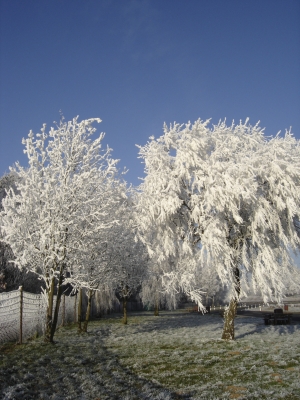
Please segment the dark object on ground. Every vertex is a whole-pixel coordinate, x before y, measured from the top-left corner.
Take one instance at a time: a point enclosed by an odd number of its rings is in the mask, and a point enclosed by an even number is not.
[[[281,308],[277,308],[279,309],[274,309],[274,314],[283,314],[283,309]]]
[[[273,314],[266,314],[264,317],[265,326],[266,325],[284,325],[289,324],[291,323],[292,315],[293,314],[284,314],[282,309],[275,309]]]
[[[188,308],[188,311],[191,312],[196,312],[202,314],[204,313],[201,312],[203,311],[200,311],[198,306],[196,305],[191,308]],[[206,313],[203,314],[210,313],[208,314],[210,314],[211,310],[211,307],[209,306],[204,307],[206,308]]]

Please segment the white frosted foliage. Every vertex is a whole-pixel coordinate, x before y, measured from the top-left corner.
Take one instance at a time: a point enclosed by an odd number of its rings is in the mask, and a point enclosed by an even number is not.
[[[234,296],[238,296],[235,271],[239,270],[243,290],[251,287],[256,291],[262,293],[264,300],[280,299],[294,280],[300,278],[289,253],[299,249],[300,169],[300,144],[288,130],[284,136],[266,137],[259,125],[251,126],[247,120],[236,125],[227,126],[225,121],[211,127],[209,121],[198,120],[193,124],[164,126],[164,134],[156,140],[153,135],[144,147],[138,146],[145,165],[145,177],[139,188],[138,214],[139,230],[152,258],[162,265],[173,266],[165,274],[166,285],[180,287],[191,295],[202,305],[201,288],[205,289],[206,283],[197,282],[197,277],[205,275],[205,269],[210,268],[212,276],[219,278],[223,284],[231,287]]]
[[[41,129],[41,133],[34,135],[31,130],[27,139],[23,139],[29,164],[26,169],[17,163],[11,170],[17,177],[15,191],[10,189],[2,202],[3,210],[0,215],[2,240],[9,244],[14,252],[16,266],[24,267],[38,274],[45,283],[47,295],[53,286],[55,278],[63,281],[70,272],[76,285],[88,287],[97,285],[94,271],[98,268],[96,260],[105,246],[103,236],[118,222],[113,211],[120,203],[125,196],[125,184],[121,184],[117,177],[116,161],[111,158],[111,149],[100,150],[104,134],[92,140],[95,129],[92,124],[101,122],[99,118],[80,121],[75,118],[67,123],[63,121],[55,128],[46,133],[46,125]]]

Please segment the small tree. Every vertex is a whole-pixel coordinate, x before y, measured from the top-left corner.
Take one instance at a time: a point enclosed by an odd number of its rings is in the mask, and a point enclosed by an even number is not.
[[[11,170],[18,178],[16,185],[17,191],[10,189],[2,203],[4,208],[0,215],[3,239],[13,250],[16,266],[23,267],[38,274],[45,284],[45,296],[47,303],[47,314],[45,340],[52,343],[56,327],[63,283],[67,272],[71,267],[74,260],[85,259],[80,254],[85,254],[88,241],[98,235],[105,228],[101,223],[102,216],[107,214],[106,205],[110,201],[105,192],[116,171],[116,161],[111,159],[109,147],[104,153],[100,151],[103,133],[94,142],[90,139],[96,129],[91,125],[101,119],[91,119],[78,122],[78,117],[68,122],[61,121],[57,128],[51,128],[47,135],[45,124],[40,134],[34,135],[31,130],[27,139],[22,140],[28,157],[29,165],[26,169],[17,164]],[[54,308],[54,298],[55,288],[57,293],[56,303]]]
[[[148,263],[148,272],[145,278],[142,283],[142,286],[140,294],[143,304],[149,307],[153,307],[155,316],[159,316],[159,309],[164,308],[171,310],[176,309],[180,300],[181,294],[176,286],[174,289],[168,288],[170,290],[166,290],[166,285],[164,285],[164,279],[166,279],[166,274],[167,268],[162,268],[162,266],[155,262],[153,263],[151,259]]]
[[[261,292],[265,301],[272,299],[280,300],[285,293],[285,280],[292,280],[296,272],[289,251],[297,251],[299,240],[295,220],[300,204],[300,144],[289,131],[283,136],[266,138],[258,125],[250,126],[247,122],[229,126],[222,122],[210,129],[207,121],[198,120],[194,124],[165,126],[164,135],[156,140],[153,136],[144,147],[140,147],[140,157],[144,159],[146,176],[140,187],[140,197],[137,207],[139,215],[139,229],[151,256],[155,256],[160,263],[172,260],[173,270],[167,274],[167,282],[170,287],[176,285],[191,293],[202,307],[202,298],[195,293],[195,278],[200,265],[208,265],[215,270],[223,285],[230,287],[232,297],[226,313],[222,339],[234,339],[234,318],[238,301],[241,294],[241,282],[251,273],[251,284],[254,290]]]
[[[127,325],[127,304],[128,300],[133,294],[137,293],[140,288],[145,275],[147,274],[146,264],[147,262],[147,258],[145,255],[145,251],[144,246],[140,243],[133,243],[128,247],[123,249],[116,277],[116,289],[118,293],[122,300],[123,308],[123,323]]]
[[[87,298],[87,307],[85,315],[85,321],[82,329],[80,320],[78,322],[80,331],[86,332],[90,316],[92,299],[98,291],[111,297],[116,277],[116,260],[119,260],[119,256],[115,250],[115,244],[119,237],[120,224],[126,211],[126,183],[120,181],[116,176],[115,179],[108,180],[103,188],[103,195],[99,200],[99,210],[101,207],[102,213],[101,220],[97,220],[98,230],[97,235],[91,234],[87,231],[86,226],[82,226],[81,230],[78,234],[85,238],[86,245],[84,251],[80,249],[74,249],[73,260],[70,270],[70,275],[66,281],[72,285],[75,290],[81,291],[84,287]]]
[[[140,294],[143,304],[154,308],[154,315],[159,317],[159,311],[163,304],[165,299],[162,286],[162,279],[161,275],[157,274],[151,273],[147,280],[143,280],[142,285],[141,293]]]
[[[131,199],[129,199],[127,206],[123,213],[118,230],[114,235],[116,239],[111,250],[112,257],[114,260],[114,284],[117,292],[122,300],[123,306],[123,323],[127,325],[127,301],[132,295],[138,292],[141,287],[142,282],[147,275],[148,259],[146,248],[136,236],[135,221],[133,217]]]
[[[92,300],[94,297],[96,305],[98,302],[98,305],[102,311],[107,311],[113,307],[113,302],[117,300],[115,292],[111,284],[102,284],[98,285],[97,289],[87,289],[87,306],[83,326],[81,330],[84,332],[87,332],[88,323],[89,323],[92,306]]]
[[[106,192],[112,199],[110,203],[111,208],[107,211],[107,215],[102,218],[101,223],[108,228],[102,230],[102,234],[88,241],[82,262],[79,257],[73,264],[71,270],[71,275],[68,280],[74,288],[78,288],[83,287],[87,289],[88,301],[87,311],[83,330],[86,331],[89,318],[91,299],[94,295],[96,291],[105,292],[110,296],[113,291],[119,295],[123,303],[123,322],[127,325],[127,301],[139,288],[144,277],[147,272],[147,253],[145,247],[140,241],[135,238],[135,231],[132,211],[131,198],[126,196],[126,185],[122,183],[115,184],[111,190]],[[81,324],[79,324],[81,330]]]

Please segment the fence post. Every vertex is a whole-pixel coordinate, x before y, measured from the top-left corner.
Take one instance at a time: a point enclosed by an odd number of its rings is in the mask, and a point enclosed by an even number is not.
[[[65,326],[65,294],[63,294],[63,301],[62,316],[62,326]]]
[[[77,302],[77,292],[74,297],[75,297],[74,306],[74,323],[78,322],[77,321],[77,316],[76,318],[77,314],[76,312],[77,310],[76,304]]]
[[[23,319],[23,287],[21,286],[19,287],[20,295],[20,318],[19,335],[19,344],[22,344],[22,337]]]
[[[94,314],[93,310],[94,304],[95,292],[91,299],[91,306],[90,315],[90,319],[92,319]]]
[[[38,326],[41,326],[42,332],[42,334],[44,334],[45,328],[44,312],[43,308],[43,304],[42,295],[39,295],[38,300],[39,298],[38,311]],[[38,327],[37,330],[38,332]]]
[[[80,333],[82,330],[81,326],[82,316],[82,288],[80,287],[78,292],[79,296],[78,301],[78,312],[77,316],[78,322],[77,320],[78,326],[78,332]]]

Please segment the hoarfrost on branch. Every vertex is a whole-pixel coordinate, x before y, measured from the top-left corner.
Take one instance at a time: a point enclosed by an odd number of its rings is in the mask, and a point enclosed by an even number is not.
[[[284,136],[266,137],[258,124],[251,126],[248,121],[227,126],[225,121],[209,127],[210,120],[204,121],[199,119],[193,124],[164,126],[164,134],[156,140],[153,135],[145,146],[139,146],[139,153],[145,164],[145,177],[139,188],[139,199],[137,207],[140,235],[148,247],[149,255],[165,268],[165,284],[171,288],[175,286],[184,290],[202,306],[201,285],[197,287],[195,277],[207,266],[216,273],[223,285],[230,287],[233,299],[237,299],[250,288],[261,293],[265,301],[273,299],[280,300],[295,279],[300,280],[290,255],[292,251],[299,251],[299,235],[300,183],[300,144],[288,130]]]

